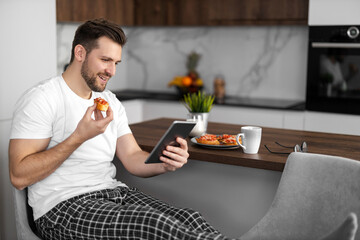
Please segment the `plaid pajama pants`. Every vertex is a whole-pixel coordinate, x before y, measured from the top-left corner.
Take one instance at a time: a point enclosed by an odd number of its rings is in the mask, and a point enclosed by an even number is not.
[[[106,189],[80,195],[60,203],[47,213],[35,221],[38,230],[41,236],[45,239],[54,239],[58,240],[65,239],[227,239],[206,222],[198,212],[188,209],[176,208],[147,195],[139,191],[135,188],[119,187],[114,189]]]

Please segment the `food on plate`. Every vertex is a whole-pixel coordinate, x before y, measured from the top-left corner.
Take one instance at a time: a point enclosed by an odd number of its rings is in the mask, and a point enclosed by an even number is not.
[[[201,144],[214,145],[220,145],[220,143],[217,138],[217,135],[210,134],[206,134],[197,138],[196,139],[197,142]]]
[[[236,135],[232,135],[225,134],[218,136],[219,139],[218,140],[221,144],[226,145],[237,145],[236,139]],[[241,144],[241,137],[239,140]]]
[[[237,145],[236,139],[236,135],[222,134],[223,135],[206,134],[197,138],[196,137],[196,141],[201,144],[214,145]],[[240,143],[242,143],[241,138],[239,140]]]
[[[101,111],[107,111],[107,110],[109,106],[108,102],[100,97],[94,99],[94,103],[98,104],[97,105],[97,109]]]

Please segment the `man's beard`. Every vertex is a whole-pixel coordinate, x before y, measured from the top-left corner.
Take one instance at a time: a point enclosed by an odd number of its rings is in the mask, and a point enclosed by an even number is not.
[[[92,77],[88,66],[88,59],[87,56],[81,68],[81,75],[84,79],[88,86],[92,91],[98,92],[102,92],[105,90],[106,84],[104,87],[97,85],[96,84],[96,79],[97,75],[93,75]]]

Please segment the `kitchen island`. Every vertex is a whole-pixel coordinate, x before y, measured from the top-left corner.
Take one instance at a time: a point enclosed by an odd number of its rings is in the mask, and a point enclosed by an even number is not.
[[[204,148],[193,143],[188,139],[190,159],[218,163],[270,170],[278,171],[282,171],[284,167],[289,153],[293,151],[293,148],[284,148],[275,143],[276,142],[286,146],[293,147],[297,144],[301,145],[304,141],[308,146],[308,152],[312,153],[334,155],[360,160],[360,136],[324,133],[316,132],[292,130],[264,127],[262,131],[262,136],[261,145],[258,154],[244,154],[241,148],[228,150],[222,149],[212,149]],[[173,121],[180,119],[166,118],[161,118],[130,125],[133,133],[140,146],[147,151],[151,151]],[[207,132],[213,134],[235,134],[240,133],[241,125],[209,122]],[[285,154],[272,153],[267,150],[265,144],[272,152],[281,152]]]

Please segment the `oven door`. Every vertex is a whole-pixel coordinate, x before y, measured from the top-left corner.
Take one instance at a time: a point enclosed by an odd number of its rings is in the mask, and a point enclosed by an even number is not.
[[[360,114],[360,43],[314,42],[309,42],[308,60],[307,83],[306,110],[340,113],[356,114]]]

